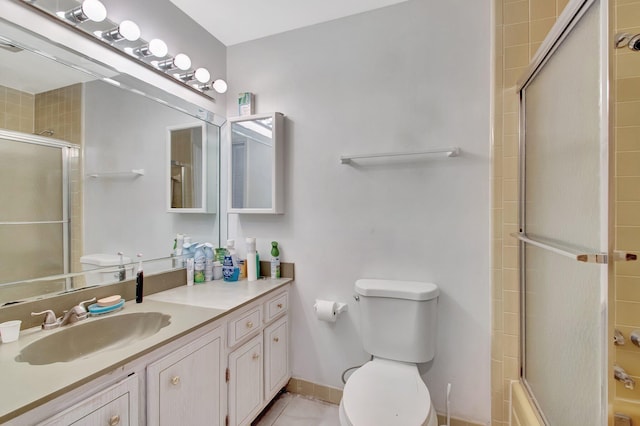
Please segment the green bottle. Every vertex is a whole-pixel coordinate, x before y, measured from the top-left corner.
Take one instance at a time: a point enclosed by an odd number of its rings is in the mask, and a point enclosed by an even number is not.
[[[272,242],[271,257],[270,267],[271,271],[271,279],[275,279],[280,278],[281,274],[280,269],[280,263],[278,243],[274,241]]]

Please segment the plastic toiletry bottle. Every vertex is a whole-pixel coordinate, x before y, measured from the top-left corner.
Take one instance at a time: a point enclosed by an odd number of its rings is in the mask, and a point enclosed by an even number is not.
[[[257,261],[256,242],[256,238],[246,238],[247,252],[247,257],[246,261],[247,267],[247,277],[248,281],[257,281]]]
[[[257,261],[258,255],[256,251],[256,238],[246,238],[247,248],[247,280],[254,281],[258,279]]]
[[[205,263],[205,281],[213,281],[214,258],[213,245],[210,243],[204,243]]]
[[[176,242],[174,246],[175,248],[175,255],[180,257],[183,253],[183,248],[185,237],[183,234],[177,234],[176,237],[175,242]]]
[[[205,282],[205,265],[206,261],[204,249],[204,244],[197,244],[194,254],[194,283],[201,283]]]
[[[218,280],[223,279],[222,267],[222,263],[218,261],[214,261],[213,274],[213,278],[214,280]]]
[[[232,262],[234,267],[238,267],[238,263],[237,254],[235,248],[235,240],[231,239],[227,241],[227,247],[226,245],[227,254],[231,256]]]
[[[271,272],[271,279],[275,279],[280,278],[281,274],[280,273],[280,261],[278,244],[275,240],[270,244],[272,245],[270,266]]]
[[[186,268],[187,282],[187,286],[192,286],[194,283],[194,259],[192,258],[187,258],[186,261]]]
[[[142,254],[140,253],[136,255],[139,259],[139,263],[136,278],[136,303],[142,303],[143,299],[143,282],[144,276],[142,262]]]
[[[222,268],[222,272],[224,281],[231,282],[237,281],[239,276],[239,268],[233,266],[232,255],[228,254],[224,257],[224,262]]]

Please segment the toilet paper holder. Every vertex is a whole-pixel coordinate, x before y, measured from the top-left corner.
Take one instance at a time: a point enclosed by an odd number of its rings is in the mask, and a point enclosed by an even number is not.
[[[314,306],[314,310],[319,320],[334,322],[339,314],[348,310],[348,305],[345,303],[330,301],[316,299]],[[327,312],[327,309],[331,310],[333,312]]]

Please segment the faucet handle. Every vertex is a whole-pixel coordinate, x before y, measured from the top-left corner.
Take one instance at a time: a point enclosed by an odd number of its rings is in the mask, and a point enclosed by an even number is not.
[[[55,313],[51,310],[44,310],[46,311],[38,312],[33,312],[32,311],[31,316],[45,315],[44,320],[41,326],[43,329],[47,329],[54,328],[59,325]]]
[[[80,310],[86,313],[87,312],[87,308],[83,305],[94,302],[96,301],[96,297],[93,298],[89,300],[80,302],[77,306],[81,309]]]
[[[78,303],[78,307],[79,306],[86,311],[87,309],[85,305],[85,303],[92,303],[96,301],[96,300],[95,296],[94,298],[90,300],[86,300],[83,302]]]

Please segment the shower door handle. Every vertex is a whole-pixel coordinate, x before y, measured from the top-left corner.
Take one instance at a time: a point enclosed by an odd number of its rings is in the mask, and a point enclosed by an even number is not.
[[[539,241],[531,238],[523,233],[511,233],[510,235],[518,240],[548,251],[568,257],[578,261],[586,263],[607,264],[609,256],[605,253],[583,253],[573,252],[552,243]],[[637,255],[632,253],[620,251],[615,251],[612,257],[614,261],[637,261]]]

